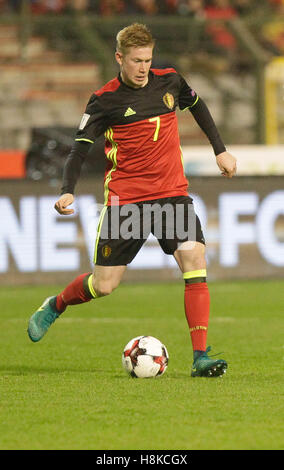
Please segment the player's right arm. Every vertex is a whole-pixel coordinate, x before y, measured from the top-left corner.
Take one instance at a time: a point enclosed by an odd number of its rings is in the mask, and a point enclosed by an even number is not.
[[[80,142],[75,141],[70,153],[68,156],[64,166],[63,175],[63,181],[60,199],[55,203],[54,207],[60,215],[69,215],[74,213],[73,209],[68,208],[74,201],[74,194],[75,186],[77,182],[81,172],[81,168],[84,161],[88,153],[89,149],[92,144],[84,141]]]
[[[74,213],[74,209],[67,209],[67,207],[71,205],[74,201],[74,195],[70,193],[66,193],[66,194],[61,195],[59,199],[55,204],[54,208],[56,209],[59,214],[64,215],[69,215]]]
[[[74,213],[74,209],[68,208],[74,201],[74,193],[76,184],[80,176],[82,165],[84,162],[91,146],[94,142],[95,138],[102,134],[105,128],[104,113],[98,98],[94,93],[88,103],[77,132],[74,144],[66,160],[63,171],[63,182],[61,191],[61,195],[54,207],[60,215],[69,215]]]

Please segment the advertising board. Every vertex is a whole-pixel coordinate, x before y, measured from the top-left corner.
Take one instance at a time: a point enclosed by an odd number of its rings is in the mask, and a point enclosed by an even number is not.
[[[103,191],[101,179],[82,179],[78,184],[74,206],[75,214],[71,216],[60,216],[54,209],[54,204],[58,197],[59,189],[43,182],[17,181],[1,181],[0,204],[1,221],[0,228],[0,284],[50,283],[65,282],[79,273],[92,271],[93,267],[93,255],[99,217],[103,199]],[[230,180],[220,177],[191,177],[190,182],[189,193],[193,198],[195,209],[201,221],[207,245],[208,278],[212,280],[217,279],[233,279],[269,277],[284,277],[284,180],[283,176],[260,177],[237,177]],[[151,279],[169,280],[181,277],[173,257],[164,254],[155,238],[151,235],[127,270],[124,280],[145,281]]]

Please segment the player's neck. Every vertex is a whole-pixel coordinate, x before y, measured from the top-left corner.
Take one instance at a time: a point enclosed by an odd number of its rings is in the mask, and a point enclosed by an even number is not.
[[[130,87],[134,89],[137,89],[145,87],[148,83],[149,79],[149,75],[142,84],[137,84],[131,81],[126,77],[128,76],[124,76],[123,72],[120,72],[120,76],[123,83]]]

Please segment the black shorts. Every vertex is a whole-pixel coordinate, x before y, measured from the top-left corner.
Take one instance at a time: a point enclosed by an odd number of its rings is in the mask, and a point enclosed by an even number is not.
[[[94,262],[97,265],[108,266],[127,265],[133,260],[151,233],[156,237],[161,247],[166,254],[173,254],[182,242],[189,241],[195,241],[205,244],[204,236],[201,227],[200,221],[193,208],[192,199],[188,196],[173,197],[158,199],[119,206],[105,206],[101,213],[97,231],[97,235],[95,247]]]

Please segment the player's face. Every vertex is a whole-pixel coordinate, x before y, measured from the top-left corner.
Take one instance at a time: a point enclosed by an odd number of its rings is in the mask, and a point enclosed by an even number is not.
[[[129,48],[125,54],[116,51],[115,55],[116,59],[120,66],[121,77],[124,83],[134,88],[138,88],[143,87],[147,84],[148,80],[148,76],[152,61],[153,47],[133,47]]]

